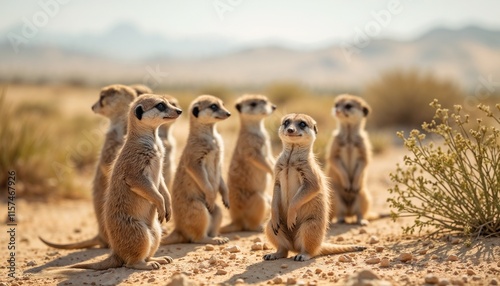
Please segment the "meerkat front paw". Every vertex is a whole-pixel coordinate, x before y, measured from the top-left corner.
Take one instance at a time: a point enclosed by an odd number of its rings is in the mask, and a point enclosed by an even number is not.
[[[277,235],[280,227],[279,218],[277,218],[277,217],[273,215],[270,222],[271,226],[272,229],[274,234]]]
[[[295,226],[297,217],[297,213],[296,210],[290,208],[288,211],[287,218],[287,226],[289,230],[291,230],[296,227]]]

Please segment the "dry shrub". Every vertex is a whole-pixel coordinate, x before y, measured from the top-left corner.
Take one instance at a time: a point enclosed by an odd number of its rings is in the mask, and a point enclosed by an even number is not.
[[[433,231],[431,234],[440,234],[453,233],[471,236],[500,236],[500,127],[500,114],[491,112],[488,106],[482,105],[477,106],[490,120],[491,124],[487,124],[479,117],[475,123],[469,120],[470,115],[461,113],[462,107],[457,105],[453,113],[445,109],[435,100],[430,104],[436,109],[434,118],[431,122],[422,124],[423,130],[439,139],[436,145],[419,131],[414,129],[406,139],[403,134],[399,133],[411,155],[404,157],[404,166],[398,166],[396,172],[390,175],[396,185],[388,191],[396,196],[387,200],[395,210],[394,217],[414,217],[413,225],[404,229],[407,233],[420,232],[430,226]],[[500,105],[496,104],[496,109],[500,110]]]
[[[415,128],[419,126],[422,122],[431,120],[433,115],[433,110],[427,106],[434,98],[439,100],[443,106],[452,107],[454,103],[464,100],[463,94],[459,87],[450,81],[437,79],[431,74],[424,74],[415,70],[409,71],[394,70],[383,74],[380,79],[368,85],[363,94],[373,109],[373,117],[370,123],[377,127],[408,127]]]
[[[59,107],[55,106],[53,102],[22,102],[14,109],[5,99],[5,89],[0,99],[0,147],[2,151],[0,155],[0,184],[5,185],[7,181],[7,175],[10,170],[15,171],[17,183],[16,187],[17,195],[21,197],[39,198],[78,198],[87,196],[90,191],[81,187],[89,182],[80,182],[76,176],[83,170],[93,169],[99,150],[102,134],[93,137],[95,141],[79,148],[79,144],[87,140],[87,134],[82,130],[93,128],[97,125],[95,120],[78,117],[63,120]]]

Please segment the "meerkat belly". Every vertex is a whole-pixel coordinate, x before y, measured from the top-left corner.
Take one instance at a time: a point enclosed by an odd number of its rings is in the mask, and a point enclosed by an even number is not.
[[[206,170],[208,178],[208,179],[214,188],[218,188],[220,183],[221,171],[221,160],[220,155],[218,150],[213,150],[207,154],[205,158]]]
[[[347,144],[340,153],[342,162],[345,167],[348,174],[352,176],[356,170],[357,164],[361,156],[361,155],[358,148],[357,148],[352,144]]]
[[[288,209],[293,198],[296,194],[302,184],[301,176],[298,171],[294,168],[287,168],[281,173],[280,178],[281,189],[282,197],[281,195],[282,201],[281,203],[284,210]]]

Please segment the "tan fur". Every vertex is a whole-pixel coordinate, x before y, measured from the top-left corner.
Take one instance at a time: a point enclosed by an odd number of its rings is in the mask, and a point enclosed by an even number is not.
[[[55,244],[40,238],[44,243],[54,248],[67,249],[89,248],[95,246],[108,247],[108,239],[104,228],[103,215],[103,208],[105,196],[111,171],[111,166],[124,142],[124,137],[127,131],[127,116],[130,104],[136,97],[136,93],[131,87],[115,84],[103,88],[100,93],[99,100],[92,106],[92,110],[96,113],[109,118],[110,123],[101,152],[99,161],[96,170],[93,183],[93,203],[98,225],[98,235],[88,240],[70,244]]]
[[[236,100],[236,107],[240,114],[240,121],[241,125],[236,147],[232,156],[228,177],[229,201],[231,206],[230,211],[232,222],[220,229],[221,233],[225,233],[245,230],[246,231],[262,231],[264,222],[269,217],[270,203],[270,199],[266,192],[267,180],[268,174],[273,176],[274,160],[271,149],[269,136],[264,126],[264,119],[270,115],[276,108],[264,95],[244,95]]]
[[[346,217],[355,216],[358,224],[364,225],[368,224],[367,216],[371,202],[371,198],[366,186],[366,169],[371,157],[371,146],[367,134],[364,129],[366,118],[371,109],[366,102],[360,98],[355,96],[345,94],[338,96],[335,100],[335,106],[333,110],[333,114],[336,118],[338,127],[333,133],[332,138],[327,151],[326,164],[326,173],[331,179],[331,184],[333,188],[333,194],[331,218],[336,217],[338,222],[343,223]]]
[[[176,141],[172,134],[172,126],[173,122],[167,122],[159,127],[159,135],[163,143],[165,150],[165,155],[163,165],[163,176],[167,186],[171,191],[175,171],[176,167],[175,161],[176,149]],[[168,100],[170,104],[176,107],[180,108],[178,100],[174,97],[170,95],[164,94],[163,96]]]
[[[76,268],[103,269],[124,266],[131,268],[145,270],[159,269],[160,265],[169,263],[173,260],[168,256],[156,258],[152,257],[158,248],[161,237],[161,230],[160,223],[164,220],[169,220],[171,215],[170,195],[163,179],[162,170],[164,151],[163,145],[158,135],[158,127],[166,122],[175,120],[180,114],[181,110],[171,105],[166,98],[158,95],[147,94],[139,96],[133,103],[130,109],[128,121],[128,129],[126,141],[113,167],[110,184],[104,206],[105,227],[113,254],[101,263],[80,264],[72,266]]]
[[[222,139],[216,128],[216,123],[229,117],[230,113],[225,109],[221,100],[213,96],[207,95],[198,96],[190,105],[190,126],[189,135],[176,172],[172,188],[173,210],[175,225],[174,231],[162,240],[162,244],[185,243],[222,244],[229,240],[224,237],[217,237],[222,217],[221,209],[216,204],[217,193],[221,194],[224,205],[229,206],[227,188],[221,174],[221,169],[223,154],[223,144]]]
[[[283,117],[279,132],[279,136],[282,141],[283,149],[277,160],[275,168],[275,183],[272,204],[271,219],[266,228],[266,234],[270,242],[277,247],[277,252],[265,255],[264,260],[273,260],[287,257],[290,250],[299,253],[294,257],[294,261],[304,261],[316,256],[364,250],[365,247],[350,245],[338,245],[328,244],[323,242],[328,226],[329,200],[329,189],[326,179],[313,154],[313,144],[316,138],[317,130],[316,122],[310,116],[303,114],[290,114]]]
[[[175,159],[176,143],[175,139],[171,134],[171,126],[173,122],[168,122],[159,127],[159,135],[162,140],[164,144],[165,150],[165,157],[163,167],[163,174],[166,185],[171,190],[174,173],[176,167],[175,164]],[[140,84],[130,86],[136,90],[138,96],[143,94],[152,93],[152,90],[148,87],[144,85]],[[174,97],[170,95],[164,94],[163,96],[167,98],[170,104],[176,107],[180,107],[178,100]]]

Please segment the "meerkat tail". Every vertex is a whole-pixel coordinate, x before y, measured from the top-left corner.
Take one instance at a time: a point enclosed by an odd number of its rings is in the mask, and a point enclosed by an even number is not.
[[[391,217],[391,214],[389,213],[379,213],[369,212],[366,217],[366,218],[368,221],[372,221],[380,219],[389,218]]]
[[[165,245],[181,243],[187,243],[189,242],[182,234],[175,230],[167,236],[162,238],[160,245]]]
[[[323,243],[320,250],[320,255],[341,254],[341,253],[362,251],[366,249],[367,248],[363,246],[351,245],[341,245],[337,244]]]
[[[100,262],[94,263],[86,263],[76,264],[69,267],[74,268],[87,269],[100,270],[105,270],[110,268],[114,268],[121,267],[124,263],[124,261],[115,254],[112,254],[104,260]]]
[[[100,239],[99,235],[96,235],[96,236],[90,239],[79,242],[66,244],[58,244],[52,243],[40,237],[39,238],[43,243],[51,247],[59,249],[81,249],[90,248],[95,246],[106,247],[105,243]]]

